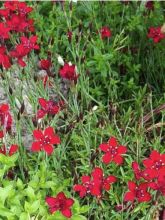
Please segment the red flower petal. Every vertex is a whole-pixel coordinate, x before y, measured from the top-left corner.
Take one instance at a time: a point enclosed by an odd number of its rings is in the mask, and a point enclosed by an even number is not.
[[[46,136],[51,136],[49,137],[54,136],[54,131],[53,127],[47,127],[44,132],[45,137]]]
[[[151,196],[147,191],[144,196],[139,198],[138,197],[138,202],[149,202],[151,200]]]
[[[129,181],[128,184],[128,188],[130,191],[134,191],[136,189],[136,185],[133,181]]]
[[[160,153],[158,151],[154,150],[153,150],[150,155],[151,160],[159,160],[160,158]]]
[[[43,134],[42,131],[38,130],[34,130],[33,133],[34,138],[38,140],[38,139],[42,139],[43,138]]]
[[[117,150],[119,154],[125,154],[127,152],[127,148],[124,146],[119,146]]]
[[[63,192],[59,192],[57,195],[57,199],[63,200],[67,198],[66,197],[64,193]]]
[[[153,163],[153,161],[149,159],[145,159],[144,161],[143,159],[143,165],[147,168],[148,168],[152,167]]]
[[[115,137],[111,137],[108,141],[109,145],[113,147],[116,147],[117,145],[117,139]]]
[[[41,143],[39,142],[33,142],[31,147],[31,151],[32,151],[36,152],[41,150]]]
[[[99,184],[95,184],[90,191],[91,193],[91,195],[96,196],[101,196],[101,185]]]
[[[40,119],[44,117],[46,113],[44,110],[41,109],[37,111],[37,118]]]
[[[112,186],[108,183],[104,183],[103,188],[107,191],[109,191],[111,187]]]
[[[102,179],[103,175],[103,170],[101,168],[97,167],[95,168],[94,169],[91,174],[93,177],[94,178],[100,178],[101,177]]]
[[[106,182],[111,183],[113,183],[117,181],[117,178],[115,176],[111,175],[106,178]]]
[[[50,142],[50,143],[54,145],[55,144],[60,144],[61,143],[60,138],[61,137],[54,135],[56,136],[51,137]]]
[[[46,201],[49,206],[51,207],[55,206],[55,205],[57,201],[57,199],[53,197],[46,197],[45,201]]]
[[[76,185],[74,185],[73,189],[75,192],[79,192],[80,197],[83,198],[85,196],[86,196],[87,191],[86,187],[78,184]]]
[[[66,206],[69,207],[73,205],[74,204],[74,200],[70,198],[66,200]]]
[[[127,192],[124,197],[124,201],[134,201],[135,197],[135,194],[131,192]]]
[[[9,105],[7,104],[3,104],[0,106],[0,110],[3,112],[5,112],[9,111]]]
[[[103,163],[108,164],[111,162],[112,158],[110,153],[108,151],[106,154],[105,152],[105,156],[104,154],[102,158]]]
[[[103,152],[107,152],[108,148],[109,150],[109,145],[105,143],[103,143],[99,145],[99,147]]]
[[[9,156],[11,156],[18,151],[18,145],[11,145],[9,152]]]
[[[51,208],[50,209],[50,213],[52,214],[58,210],[58,208],[57,207],[53,207]]]
[[[113,160],[115,163],[119,165],[123,163],[123,159],[122,156],[118,155],[114,157]]]
[[[66,210],[62,210],[61,212],[65,217],[70,218],[72,215],[72,213],[70,209],[64,209]]]
[[[38,101],[41,107],[45,109],[47,106],[47,101],[43,98],[39,98]]]
[[[52,145],[47,144],[43,146],[44,151],[49,155],[51,155],[53,153],[54,147],[53,149]]]
[[[90,176],[85,176],[85,175],[81,177],[82,184],[83,183],[91,182],[90,181]]]

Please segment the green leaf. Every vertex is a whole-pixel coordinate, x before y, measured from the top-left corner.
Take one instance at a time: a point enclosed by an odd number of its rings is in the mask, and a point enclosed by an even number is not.
[[[9,217],[13,217],[14,216],[12,212],[8,209],[3,206],[0,206],[0,216]]]
[[[6,199],[9,195],[10,194],[12,189],[12,185],[9,185],[5,187],[4,188],[0,187],[0,200],[1,204],[5,204],[4,203]]]
[[[89,211],[89,206],[87,205],[82,206],[79,210],[79,213],[85,213]]]
[[[71,220],[87,220],[87,218],[81,215],[75,215],[71,217]]]
[[[32,200],[36,199],[35,198],[35,196],[34,189],[32,187],[28,186],[27,190],[26,188],[25,191],[26,195]]]

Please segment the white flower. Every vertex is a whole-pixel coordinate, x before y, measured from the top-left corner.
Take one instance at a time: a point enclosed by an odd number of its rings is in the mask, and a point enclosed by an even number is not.
[[[56,58],[58,59],[58,63],[63,66],[64,66],[64,60],[63,59],[60,55]]]
[[[99,107],[95,105],[92,109],[92,111],[96,111],[98,108]]]

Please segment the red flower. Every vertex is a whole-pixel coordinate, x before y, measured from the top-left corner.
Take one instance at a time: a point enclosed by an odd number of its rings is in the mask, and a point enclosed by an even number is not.
[[[17,4],[18,10],[18,12],[21,16],[25,16],[33,10],[33,8],[32,7],[28,7],[26,3],[24,2],[18,2]]]
[[[39,64],[41,69],[45,70],[49,70],[52,65],[51,61],[47,59],[46,60],[42,59]]]
[[[111,30],[107,27],[105,26],[101,28],[99,32],[100,32],[101,36],[102,39],[106,38],[110,38],[112,34],[111,35]]]
[[[10,17],[12,18],[6,22],[8,27],[10,28],[10,30],[18,32],[25,32],[26,29],[28,25],[28,23],[25,19],[18,15],[14,14]]]
[[[15,49],[16,50],[11,51],[10,53],[11,57],[17,58],[17,60],[18,64],[22,67],[26,66],[26,64],[23,60],[23,57],[27,55],[29,52],[29,50],[25,48],[24,47],[22,44],[18,44]]]
[[[42,118],[47,114],[54,115],[58,113],[60,109],[59,105],[57,105],[54,101],[50,100],[48,101],[43,98],[39,98],[38,101],[41,107],[40,111],[39,109],[37,113],[37,118]]]
[[[72,216],[71,207],[74,203],[74,200],[70,198],[67,198],[63,192],[59,192],[61,193],[58,193],[56,197],[46,197],[46,202],[50,208],[50,212],[53,213],[57,211],[58,209],[66,218],[70,218]]]
[[[11,11],[15,11],[17,7],[17,2],[18,4],[17,0],[15,1],[7,1],[4,3],[4,7],[11,10]]]
[[[139,164],[136,162],[132,162],[132,168],[134,172],[135,177],[138,181],[142,176],[142,172],[139,167]]]
[[[60,69],[60,75],[61,77],[66,79],[75,81],[76,83],[78,76],[76,73],[76,66],[74,65],[70,65],[67,63],[63,64],[65,65]]]
[[[30,51],[34,49],[37,50],[39,49],[39,46],[36,44],[37,40],[37,36],[31,36],[28,40],[28,38],[23,36],[19,39],[21,40],[21,44],[22,44],[24,48],[28,49]]]
[[[145,168],[145,172],[149,177],[150,179],[157,178],[159,176],[159,172],[163,169],[165,168],[165,154],[160,154],[158,151],[154,150],[153,150],[150,155],[149,159],[147,159],[143,160],[143,165],[144,165],[146,169]]]
[[[156,43],[157,43],[161,41],[161,40],[165,38],[165,34],[161,32],[161,27],[150,27],[148,34],[148,38],[152,38],[155,44]]]
[[[2,46],[0,48],[0,63],[3,67],[7,69],[11,67],[11,64],[9,58],[6,54],[6,48]]]
[[[10,28],[5,26],[5,24],[4,23],[0,23],[0,38],[4,40],[7,39],[9,39],[9,34]]]
[[[140,185],[136,185],[134,182],[130,181],[128,183],[128,188],[130,191],[126,193],[124,197],[124,201],[129,201],[133,202],[136,199],[139,203],[143,202],[147,202],[151,200],[151,196],[147,191],[148,187],[148,183],[141,183]]]
[[[55,145],[60,144],[60,140],[59,136],[55,135],[54,131],[52,127],[47,127],[43,132],[40,130],[35,130],[33,131],[33,135],[36,140],[36,141],[32,143],[31,150],[35,152],[37,152],[43,150],[49,155],[51,155],[53,152],[53,148],[54,150],[53,145]]]
[[[159,172],[159,176],[155,182],[149,182],[149,187],[162,193],[163,196],[165,196],[165,168],[163,169]]]
[[[12,118],[10,113],[9,110],[9,105],[7,104],[3,104],[1,105],[0,106],[0,122],[2,126],[3,124],[4,128],[4,129],[9,130],[11,129],[12,122]]]
[[[8,155],[11,156],[17,152],[18,150],[18,145],[11,145],[9,150]],[[4,144],[0,150],[0,153],[6,155],[7,155],[7,153],[5,145]]]
[[[86,194],[90,194],[97,197],[101,197],[102,196],[102,192],[103,190],[108,191],[110,190],[111,184],[112,183],[116,182],[117,178],[113,176],[109,176],[106,178],[104,178],[103,172],[101,168],[97,167],[92,171],[91,176],[85,176],[85,175],[81,177],[82,184],[80,184],[74,185],[74,191],[79,192],[80,197],[82,198],[86,196]]]
[[[0,9],[0,16],[4,17],[6,20],[8,18],[10,14],[10,10],[8,9]]]
[[[154,10],[154,1],[147,1],[145,5],[146,8],[151,11]]]
[[[105,153],[102,159],[103,163],[108,164],[112,161],[119,165],[123,163],[123,157],[121,155],[126,153],[127,152],[127,148],[125,146],[119,145],[118,146],[117,139],[115,137],[111,137],[108,142],[109,143],[104,143],[100,144],[99,148],[104,152],[105,152]]]
[[[34,32],[35,31],[34,24],[34,20],[33,19],[29,19],[28,22],[28,29],[30,32]]]
[[[71,41],[72,39],[72,33],[73,32],[69,31],[67,33],[68,40]]]

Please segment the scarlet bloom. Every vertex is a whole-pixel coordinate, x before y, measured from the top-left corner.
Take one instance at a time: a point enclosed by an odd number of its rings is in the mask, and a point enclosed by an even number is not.
[[[28,38],[23,36],[19,39],[21,40],[21,45],[22,43],[23,47],[29,50],[29,52],[34,49],[37,50],[39,49],[39,46],[35,43],[37,43],[37,38],[39,37],[35,36],[31,36],[28,40]]]
[[[17,152],[18,150],[18,145],[11,145],[9,151],[8,150],[8,155],[11,156]],[[4,144],[0,150],[0,153],[6,155],[7,155],[7,151],[5,146]]]
[[[5,24],[4,23],[0,23],[0,38],[4,40],[9,39],[9,34],[10,28],[5,26]]]
[[[52,65],[51,61],[47,59],[42,59],[39,64],[41,69],[45,70],[49,70]]]
[[[159,175],[159,171],[160,173],[162,169],[163,171],[165,167],[165,154],[161,154],[157,151],[155,150],[154,149],[151,153],[149,158],[144,160],[143,159],[143,164],[145,167],[145,173],[148,174],[148,175],[150,179],[157,178]]]
[[[33,10],[33,8],[28,6],[27,5],[25,2],[18,2],[17,4],[18,12],[20,15],[24,17],[25,16]]]
[[[11,57],[16,58],[17,58],[17,60],[18,64],[22,67],[26,66],[26,64],[23,60],[24,56],[26,56],[29,52],[29,50],[25,48],[24,47],[22,44],[18,44],[15,49],[16,50],[12,50],[10,53]]]
[[[73,32],[69,31],[67,33],[68,40],[71,41],[72,39],[72,33]]]
[[[126,153],[127,152],[127,148],[125,146],[119,145],[118,144],[117,139],[115,137],[111,137],[108,141],[108,143],[104,143],[100,144],[99,148],[105,153],[102,158],[103,163],[108,164],[113,161],[114,162],[119,165],[121,165],[123,162],[123,157],[121,155]]]
[[[65,65],[60,69],[60,76],[65,79],[72,80],[76,82],[78,77],[77,73],[76,72],[76,66],[74,65],[70,65],[67,63],[63,64]]]
[[[103,171],[101,168],[97,167],[92,171],[91,176],[87,176],[85,175],[81,177],[82,184],[78,184],[74,185],[74,191],[79,192],[80,197],[82,198],[86,196],[87,194],[91,194],[92,196],[101,197],[102,195],[103,190],[108,191],[110,190],[111,184],[112,183],[116,182],[116,177],[111,175],[105,178],[104,177]]]
[[[74,200],[70,198],[67,198],[63,192],[59,192],[61,193],[58,193],[56,197],[46,197],[46,202],[50,208],[50,211],[52,214],[58,210],[67,218],[70,218],[72,216],[71,207],[73,206],[74,202]]]
[[[128,186],[129,192],[126,193],[124,197],[124,201],[129,201],[134,202],[132,201],[137,200],[139,203],[144,202],[149,202],[151,200],[151,196],[147,191],[148,187],[148,183],[144,182],[146,183],[141,183],[140,185],[136,185],[133,181],[129,181],[128,184]]]
[[[6,54],[6,48],[2,46],[0,48],[0,65],[1,65],[5,68],[7,69],[10,68],[11,64],[9,58]]]
[[[105,26],[101,28],[99,32],[100,32],[101,36],[102,39],[109,38],[110,38],[112,34],[111,35],[111,30],[107,27]]]
[[[59,136],[58,136],[54,133],[54,129],[51,127],[47,127],[43,132],[40,130],[35,130],[33,131],[33,135],[36,140],[36,141],[32,143],[31,149],[33,152],[37,152],[43,150],[49,155],[51,155],[52,154],[54,149],[53,146],[54,145],[60,144],[60,140]]]
[[[10,130],[11,128],[12,122],[12,118],[10,113],[9,110],[9,105],[7,104],[3,104],[1,105],[0,106],[0,124],[5,128],[3,129]]]
[[[165,38],[165,34],[161,32],[161,27],[150,27],[148,34],[148,38],[152,38],[155,44],[156,43],[157,43],[161,41],[161,40]]]
[[[28,25],[28,23],[25,19],[18,15],[14,14],[11,16],[11,19],[6,21],[7,25],[10,29],[10,30],[18,32],[25,32]]]
[[[149,184],[148,184],[150,188],[151,188],[160,192],[160,194],[161,192],[164,197],[165,195],[165,168],[163,169],[159,172],[159,177],[153,182],[149,182]]]
[[[41,107],[42,108],[38,110],[37,114],[37,118],[43,118],[46,114],[53,115],[57,114],[58,113],[60,109],[59,105],[54,102],[55,101],[49,100],[48,101],[43,98],[39,98],[38,101]]]

